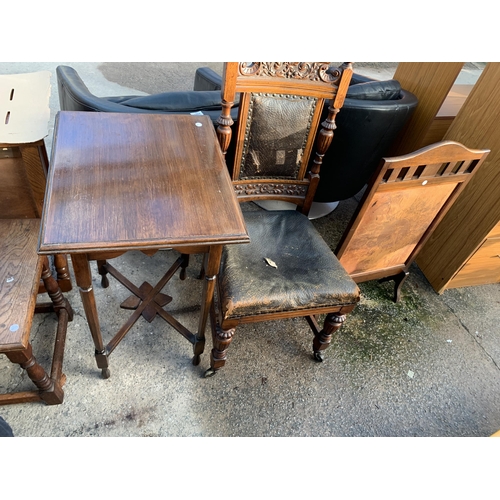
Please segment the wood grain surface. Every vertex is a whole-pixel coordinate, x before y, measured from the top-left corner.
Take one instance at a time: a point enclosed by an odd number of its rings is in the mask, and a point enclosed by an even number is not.
[[[55,140],[41,235],[40,253],[64,251],[70,253],[100,250],[163,248],[178,245],[199,245],[209,242],[221,244],[248,240],[246,229],[210,119],[205,116],[60,112],[57,119]]]

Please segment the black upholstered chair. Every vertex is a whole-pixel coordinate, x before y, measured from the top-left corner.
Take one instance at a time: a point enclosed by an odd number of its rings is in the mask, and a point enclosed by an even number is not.
[[[419,101],[415,95],[401,88],[399,82],[395,80],[378,81],[354,74],[342,111],[337,118],[337,129],[331,146],[325,155],[320,181],[311,212],[315,218],[326,215],[336,207],[336,202],[348,199],[357,194],[367,184],[380,162],[381,158],[385,155],[403,127],[416,109]]]
[[[222,151],[226,152],[230,143],[234,145],[233,155],[226,160],[239,201],[278,200],[294,203],[298,209],[278,211],[244,210],[244,217],[251,240],[249,244],[229,245],[224,248],[217,283],[217,307],[213,308],[211,316],[213,343],[210,366],[205,375],[214,375],[225,363],[228,348],[238,324],[305,316],[313,332],[313,358],[318,361],[323,361],[323,351],[329,346],[332,336],[343,324],[346,314],[353,310],[359,299],[359,290],[307,216],[316,189],[322,156],[330,144],[335,126],[335,117],[341,108],[352,72],[350,64],[329,69],[327,63],[225,63],[225,80],[222,85],[222,111],[217,132]],[[241,92],[238,122],[233,125],[230,116],[231,105],[237,92]],[[321,116],[326,100],[331,102],[328,115],[323,121]],[[319,326],[315,315],[326,314],[323,326]],[[275,337],[282,343],[287,336],[280,334]],[[309,169],[309,158],[313,158],[313,167]]]
[[[186,114],[200,112],[211,117],[212,121],[216,121],[220,115],[221,108],[220,103],[220,91],[213,90],[173,91],[150,95],[138,95],[99,97],[92,94],[74,68],[60,65],[56,69],[60,107],[64,111],[91,111],[125,113]],[[237,114],[237,106],[233,112],[235,119]]]
[[[383,156],[387,154],[389,148],[416,108],[419,99],[413,94],[404,90],[396,80],[379,81],[354,73],[341,111],[338,115],[336,121],[338,128],[335,133],[331,146],[326,153],[322,164],[320,180],[309,216],[313,218],[324,216],[333,210],[339,201],[350,198],[358,193],[368,182]],[[196,69],[194,88],[206,91],[221,89],[222,78],[210,68],[204,67]],[[261,206],[270,206],[263,202]],[[326,117],[327,108],[324,111]]]

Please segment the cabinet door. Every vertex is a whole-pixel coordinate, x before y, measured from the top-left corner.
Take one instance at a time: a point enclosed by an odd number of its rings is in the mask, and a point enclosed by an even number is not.
[[[461,269],[450,283],[449,288],[455,288],[465,286],[488,284],[500,282],[500,238],[487,239]]]

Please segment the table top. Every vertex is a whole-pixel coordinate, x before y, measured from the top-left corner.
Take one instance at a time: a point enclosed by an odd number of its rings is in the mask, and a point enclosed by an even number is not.
[[[207,116],[181,115],[102,113],[60,111],[57,116],[39,243],[39,253],[80,253],[94,251],[148,249],[215,244],[241,243],[249,241],[243,217],[216,136],[212,122]]]

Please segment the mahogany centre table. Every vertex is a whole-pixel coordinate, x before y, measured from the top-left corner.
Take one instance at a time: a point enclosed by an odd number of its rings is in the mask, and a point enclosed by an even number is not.
[[[103,113],[60,111],[57,116],[38,250],[40,254],[70,254],[89,328],[94,342],[96,361],[104,378],[109,377],[108,357],[141,315],[150,321],[158,314],[193,344],[193,364],[198,364],[205,342],[205,328],[213,296],[223,245],[249,242],[244,221],[211,120],[207,116],[179,115]],[[179,267],[187,266],[186,256],[193,253],[204,253],[205,275],[197,333],[192,333],[165,311],[164,306],[171,299],[160,292]],[[103,279],[108,272],[114,276],[134,294],[135,301],[134,312],[108,344],[104,345],[92,283],[90,263],[97,260]],[[177,249],[182,254],[155,287],[145,283],[137,288],[106,261],[131,250],[139,250],[149,253],[166,248]]]

